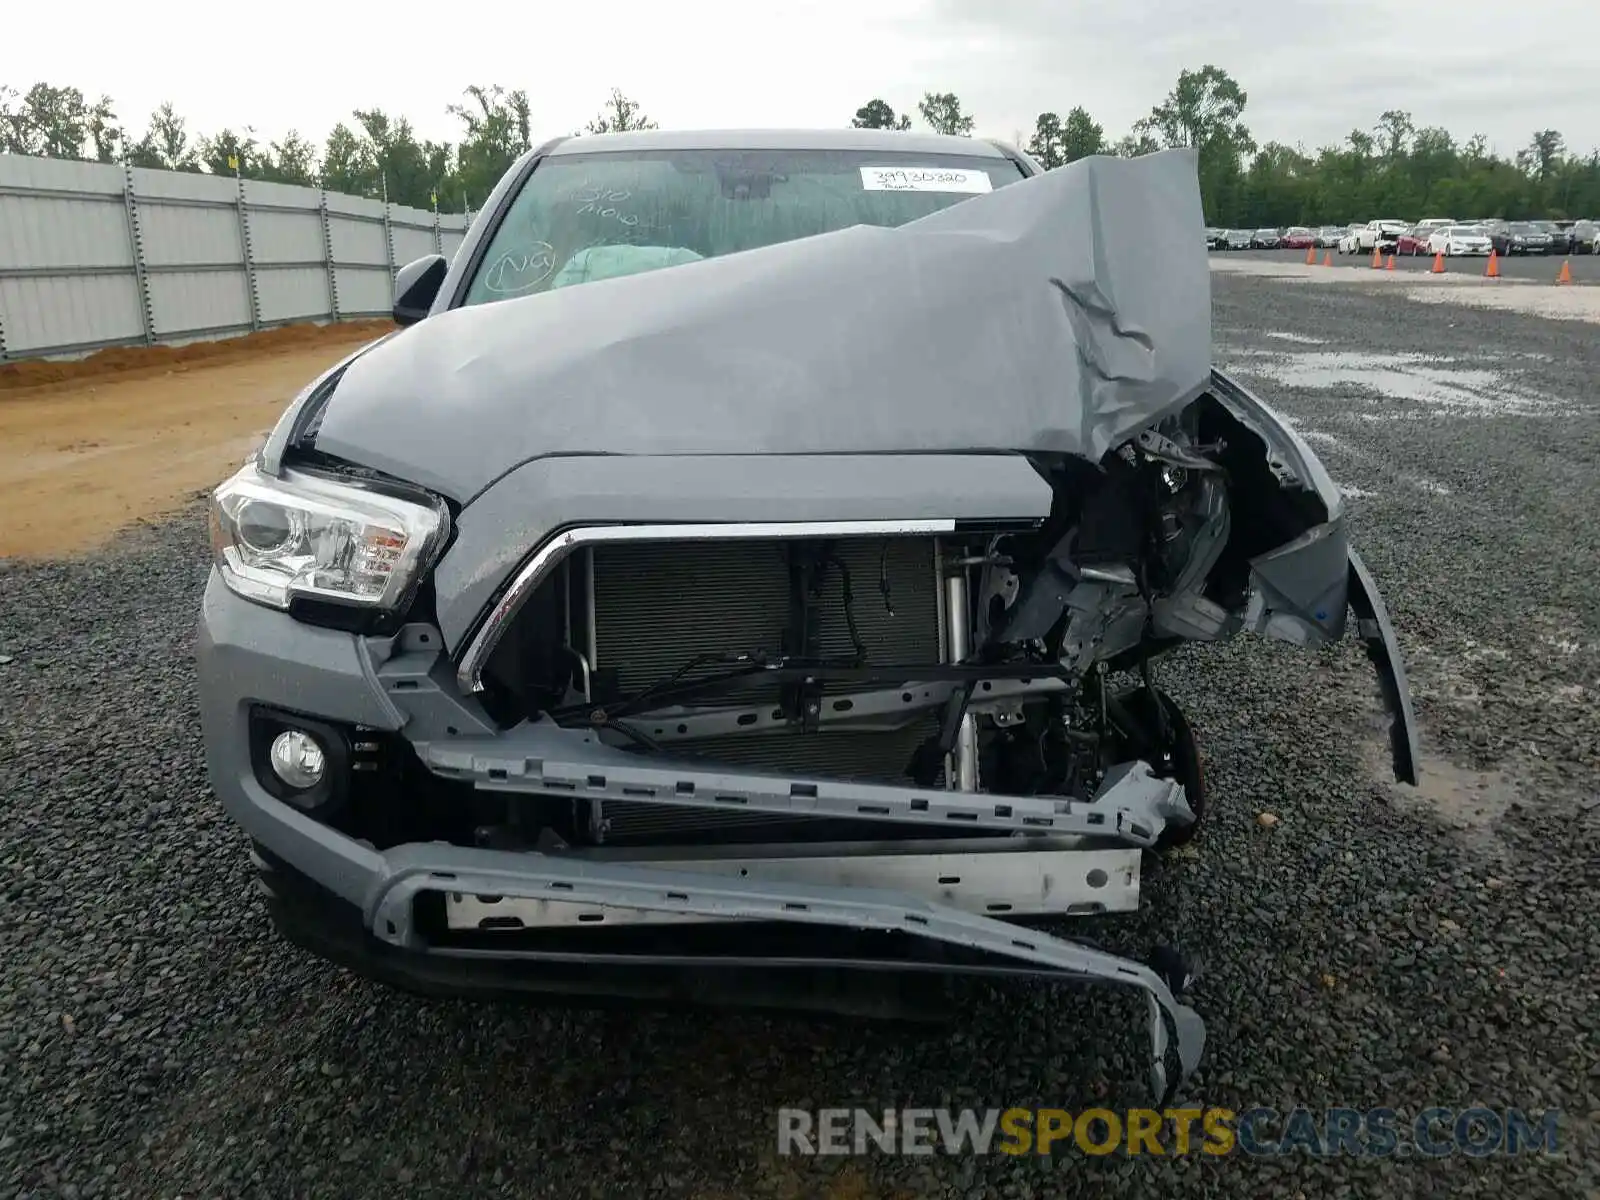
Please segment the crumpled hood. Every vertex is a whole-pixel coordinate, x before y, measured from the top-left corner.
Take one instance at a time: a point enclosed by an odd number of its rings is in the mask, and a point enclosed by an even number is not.
[[[732,255],[434,315],[354,360],[340,379],[317,425],[315,448],[421,484],[465,503],[514,466],[542,456],[896,453],[979,451],[1062,452],[1095,459],[1148,423],[1185,405],[1207,388],[1210,368],[1210,280],[1194,151],[1174,150],[1135,159],[1093,157],[968,200],[899,228],[857,227]]]

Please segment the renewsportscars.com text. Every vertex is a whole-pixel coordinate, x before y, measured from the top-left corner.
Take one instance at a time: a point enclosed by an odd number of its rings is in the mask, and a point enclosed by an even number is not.
[[[919,1154],[1045,1154],[1071,1152],[1100,1155],[1122,1152],[1132,1155],[1277,1155],[1295,1153],[1360,1157],[1481,1157],[1557,1151],[1558,1110],[1527,1114],[1519,1109],[1429,1107],[1408,1115],[1386,1107],[1364,1111],[1348,1108],[1275,1110],[1271,1108],[1087,1109],[1076,1112],[1067,1109],[1014,1107],[988,1110],[915,1108],[871,1111],[859,1108],[779,1109],[778,1148],[780,1155]]]

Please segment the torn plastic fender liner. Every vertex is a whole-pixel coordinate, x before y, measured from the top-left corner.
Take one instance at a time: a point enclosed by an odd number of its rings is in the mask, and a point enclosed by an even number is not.
[[[1343,517],[1310,528],[1291,541],[1251,560],[1251,589],[1243,626],[1264,636],[1300,646],[1315,646],[1338,640],[1345,632],[1348,610],[1348,539]]]
[[[1278,620],[1277,633],[1294,641],[1298,635],[1313,643],[1342,636],[1349,609],[1354,609],[1368,656],[1377,669],[1385,702],[1391,716],[1391,749],[1396,780],[1413,785],[1418,781],[1420,755],[1414,710],[1398,640],[1379,588],[1359,553],[1348,544],[1342,493],[1306,442],[1274,409],[1222,372],[1214,369],[1212,395],[1238,420],[1263,439],[1276,475],[1287,485],[1295,485],[1319,497],[1327,511],[1326,524],[1252,562],[1253,602],[1270,610],[1275,601],[1299,619]],[[1268,615],[1265,633],[1273,635],[1272,618]]]
[[[893,891],[744,880],[519,852],[497,852],[415,844],[393,848],[383,856],[384,872],[375,882],[364,907],[366,923],[381,941],[409,951],[427,950],[413,922],[416,898],[426,892],[453,892],[548,899],[724,919],[771,920],[901,933],[1037,965],[1043,974],[1141,988],[1147,997],[1151,1046],[1150,1083],[1163,1108],[1199,1064],[1205,1045],[1205,1025],[1198,1013],[1183,1003],[1164,978],[1149,966],[1034,930]],[[1180,1069],[1175,1076],[1168,1071],[1168,1048],[1175,1049]]]
[[[1368,656],[1377,669],[1386,705],[1392,716],[1390,734],[1394,772],[1397,780],[1415,786],[1419,779],[1419,745],[1411,694],[1395,631],[1381,593],[1359,553],[1351,547],[1348,551],[1349,600],[1356,613],[1359,633],[1366,645]]]

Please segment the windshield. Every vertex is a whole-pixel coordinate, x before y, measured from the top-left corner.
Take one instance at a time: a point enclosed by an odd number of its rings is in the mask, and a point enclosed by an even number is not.
[[[465,304],[479,304],[728,254],[858,225],[897,226],[1024,177],[1020,166],[1005,158],[839,150],[728,150],[671,150],[561,155],[544,160],[530,175],[491,240],[468,289]]]
[[[1509,231],[1515,234],[1525,235],[1539,232],[1530,225],[1523,223],[1513,223],[1508,226]]]
[[[1450,229],[1448,236],[1460,238],[1477,237],[1483,236],[1483,230],[1477,227],[1463,226],[1457,226]]]

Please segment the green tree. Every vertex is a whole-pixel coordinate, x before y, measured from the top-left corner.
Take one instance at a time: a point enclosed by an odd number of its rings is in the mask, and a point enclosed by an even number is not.
[[[1176,85],[1163,101],[1152,109],[1149,119],[1151,129],[1167,147],[1228,148],[1239,154],[1252,154],[1256,146],[1242,118],[1248,95],[1226,71],[1209,64],[1197,70],[1181,70]]]
[[[1377,144],[1383,157],[1392,160],[1398,160],[1407,154],[1415,129],[1410,113],[1399,110],[1388,110],[1381,114],[1375,130]]]
[[[329,132],[322,155],[321,184],[327,190],[355,195],[381,195],[382,187],[372,146],[341,121]]]
[[[89,105],[81,91],[74,87],[56,87],[40,81],[19,98],[11,88],[0,94],[0,147],[14,153],[42,157],[81,159],[92,127],[111,116],[109,100],[103,98],[98,107]],[[6,93],[14,98],[8,103]]]
[[[937,133],[971,136],[976,122],[973,117],[963,113],[958,97],[952,93],[938,93],[928,92],[917,107],[924,121]]]
[[[1037,115],[1034,133],[1026,147],[1027,152],[1046,169],[1056,169],[1067,161],[1064,151],[1064,133],[1061,118],[1055,112],[1044,112]]]
[[[598,115],[587,124],[585,132],[592,134],[657,129],[658,125],[643,114],[641,107],[637,102],[627,97],[618,88],[613,88],[609,99]]]
[[[1132,130],[1118,141],[1114,148],[1114,153],[1122,157],[1135,157],[1156,152],[1163,148],[1148,118],[1142,118],[1134,123]]]
[[[171,102],[163,102],[151,115],[146,132],[139,141],[127,149],[127,159],[134,166],[168,170],[200,171],[200,162],[196,147],[191,142],[185,119],[177,115]]]
[[[1076,105],[1068,114],[1063,124],[1061,149],[1064,161],[1071,162],[1084,157],[1106,153],[1108,148],[1105,141],[1104,131],[1101,125],[1095,122],[1085,108]]]
[[[215,175],[230,176],[235,175],[235,167],[229,163],[231,159],[237,159],[239,175],[249,178],[259,178],[264,162],[253,137],[238,134],[227,128],[212,136],[200,138],[197,157],[206,170]]]
[[[911,126],[911,118],[907,115],[897,115],[892,107],[881,99],[873,99],[857,110],[851,124],[854,128],[883,129],[899,131],[908,131]]]
[[[517,158],[531,148],[531,105],[526,92],[521,90],[506,91],[498,85],[467,87],[464,94],[470,102],[448,106],[448,112],[463,123],[463,137],[458,146],[454,184],[462,193],[463,198],[475,196],[480,204]]]
[[[102,95],[97,104],[90,110],[87,129],[95,160],[101,163],[110,163],[118,161],[124,151],[125,135],[119,124],[110,96]]]
[[[315,147],[295,130],[290,130],[283,139],[271,143],[266,151],[261,153],[257,177],[268,181],[307,187],[316,185],[318,166]]]
[[[1551,129],[1534,132],[1526,154],[1529,162],[1538,179],[1542,182],[1547,180],[1555,166],[1559,163],[1564,149],[1564,140],[1560,132]]]

